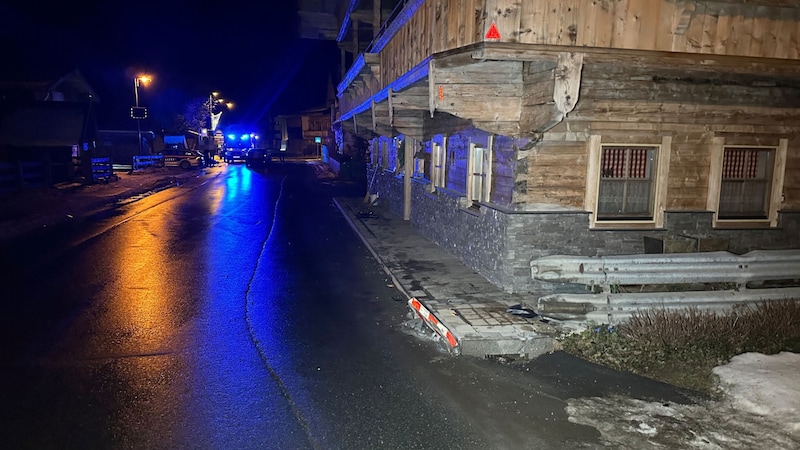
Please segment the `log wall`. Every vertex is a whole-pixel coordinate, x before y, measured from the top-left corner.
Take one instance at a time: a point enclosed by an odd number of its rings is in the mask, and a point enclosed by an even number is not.
[[[701,125],[653,124],[637,128],[636,124],[568,121],[545,134],[544,140],[522,155],[527,161],[527,171],[517,175],[517,184],[523,183],[524,189],[516,189],[513,201],[517,209],[532,210],[555,210],[566,209],[583,210],[586,187],[586,174],[589,151],[588,134],[598,134],[602,135],[602,143],[659,144],[663,135],[672,136],[666,203],[666,211],[705,211],[707,203],[709,174],[711,165],[712,139],[723,136],[727,145],[778,146],[780,137],[789,136],[783,193],[784,199],[779,209],[800,211],[800,153],[796,149],[800,148],[800,136],[796,133],[751,133],[723,132]],[[565,139],[567,128],[579,138],[571,141]]]
[[[800,60],[800,8],[789,2],[763,0],[759,2],[734,1],[614,0],[426,0],[381,51],[381,79],[384,87],[410,70],[430,55],[483,41],[489,27],[494,21],[501,36],[500,42],[644,50]]]

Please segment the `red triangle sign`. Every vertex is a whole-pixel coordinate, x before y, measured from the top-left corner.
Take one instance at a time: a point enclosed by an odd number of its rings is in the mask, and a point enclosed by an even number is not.
[[[485,35],[485,39],[487,39],[500,40],[501,38],[500,34],[495,23],[493,21]]]

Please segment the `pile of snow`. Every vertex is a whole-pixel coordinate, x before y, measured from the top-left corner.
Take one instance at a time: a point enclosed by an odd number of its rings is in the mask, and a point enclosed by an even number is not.
[[[720,387],[735,408],[755,414],[774,418],[782,423],[788,432],[800,441],[800,354],[782,352],[776,355],[766,355],[759,353],[748,353],[735,356],[728,364],[714,368],[712,372],[720,378]]]
[[[714,372],[719,378],[719,388],[724,398],[720,401],[711,401],[688,405],[680,404],[650,402],[619,396],[570,399],[567,409],[570,421],[596,428],[601,434],[601,442],[610,448],[621,449],[647,449],[676,448],[699,449],[800,449],[800,355],[784,352],[769,356],[757,353],[737,355],[728,364],[715,368]]]

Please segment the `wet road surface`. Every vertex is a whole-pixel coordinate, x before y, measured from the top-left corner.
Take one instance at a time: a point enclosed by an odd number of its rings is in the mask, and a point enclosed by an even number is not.
[[[0,410],[4,443],[11,448],[269,448],[281,449],[432,448],[597,448],[597,430],[568,422],[565,409],[575,376],[588,377],[582,395],[596,395],[609,387],[592,386],[592,378],[608,376],[602,368],[580,365],[563,355],[554,355],[528,366],[504,366],[483,360],[449,357],[436,343],[416,335],[403,326],[408,309],[395,289],[331,202],[331,194],[347,195],[346,188],[319,185],[306,166],[287,164],[255,170],[236,164],[211,181],[183,185],[3,250],[7,271],[0,332],[2,353],[0,381],[6,394]]]

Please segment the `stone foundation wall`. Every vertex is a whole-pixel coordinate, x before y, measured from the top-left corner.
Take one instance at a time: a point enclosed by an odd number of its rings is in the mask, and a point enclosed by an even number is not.
[[[412,206],[411,223],[413,228],[423,236],[432,241],[460,259],[464,264],[483,276],[497,286],[505,286],[509,281],[506,276],[506,227],[507,221],[505,215],[494,210],[479,210],[461,207],[461,198],[458,194],[443,190],[432,193],[428,192],[425,183],[415,182],[412,186]]]
[[[656,230],[605,230],[589,229],[589,212],[512,212],[485,206],[478,208],[465,208],[460,193],[440,189],[430,193],[426,182],[412,180],[411,226],[423,236],[461,260],[464,264],[507,292],[551,293],[556,286],[534,280],[530,274],[530,260],[554,254],[596,256],[645,253],[644,237],[666,238],[684,235],[720,238],[729,241],[728,250],[739,254],[758,249],[777,249],[800,248],[800,211],[781,212],[778,227],[773,229],[713,229],[712,224],[713,214],[705,211],[665,213],[665,228]],[[380,200],[393,214],[403,217],[403,179],[389,173],[379,173],[372,192],[379,192]]]

